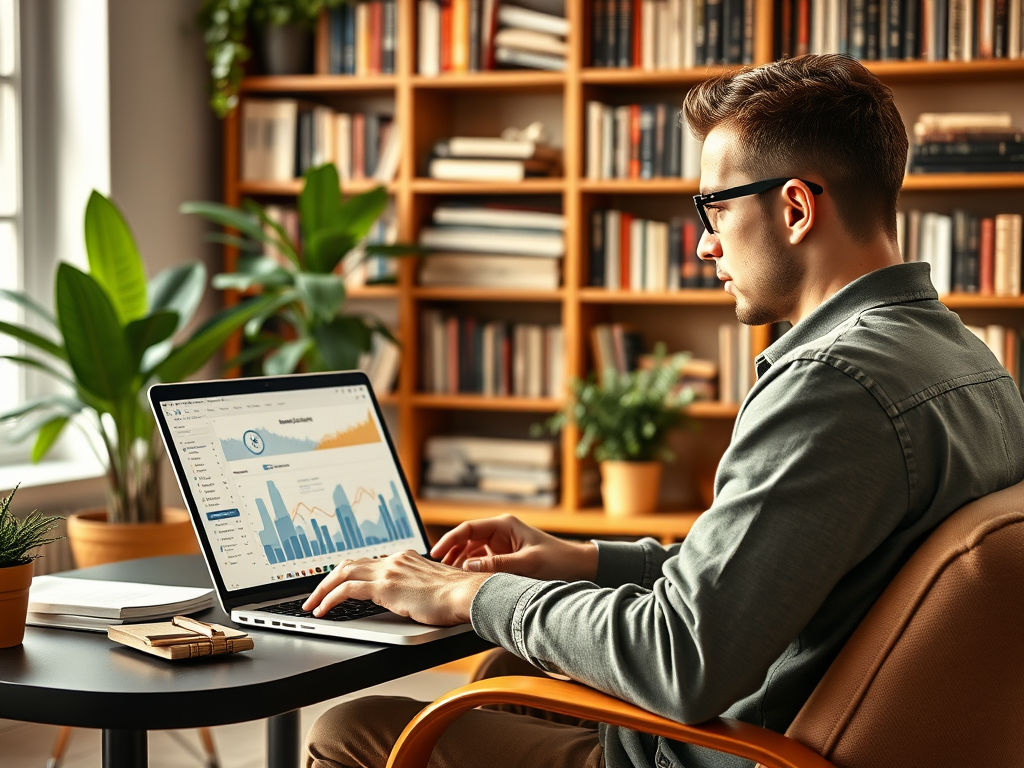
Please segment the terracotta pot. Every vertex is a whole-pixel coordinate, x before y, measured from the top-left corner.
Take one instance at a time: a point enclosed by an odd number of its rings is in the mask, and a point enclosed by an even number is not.
[[[89,510],[69,516],[67,520],[67,533],[77,568],[81,568],[127,560],[167,555],[194,554],[200,551],[187,511],[182,509],[163,509],[163,522],[155,523],[107,523],[107,510]]]
[[[605,461],[600,464],[602,480],[601,486],[604,508],[609,516],[628,516],[648,514],[655,511],[658,501],[663,463],[655,461],[650,462]]]
[[[30,562],[26,564],[0,568],[0,648],[7,648],[20,645],[24,638],[26,618],[29,600],[29,589],[31,584],[34,563]]]

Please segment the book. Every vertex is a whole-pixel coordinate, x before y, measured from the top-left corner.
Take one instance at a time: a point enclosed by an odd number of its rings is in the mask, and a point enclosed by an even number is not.
[[[555,258],[563,256],[565,251],[564,239],[560,233],[541,230],[505,229],[478,227],[423,227],[420,233],[420,244],[427,248],[486,253],[506,253]]]
[[[516,50],[549,54],[563,57],[567,55],[567,44],[565,40],[556,36],[530,30],[507,27],[498,31],[494,39],[495,46]]]
[[[435,179],[446,180],[491,181],[521,181],[528,175],[550,175],[551,167],[547,162],[536,160],[512,160],[453,158],[432,158],[428,165],[428,176]]]
[[[549,468],[557,466],[560,446],[555,440],[525,440],[490,438],[467,436],[444,436],[436,435],[427,438],[424,449],[424,455],[427,460],[436,460],[454,457],[471,464],[487,464],[510,465],[524,467]]]
[[[515,67],[555,71],[561,71],[565,69],[565,58],[561,56],[526,51],[496,46],[495,51],[495,62]]]
[[[124,620],[158,618],[203,610],[213,605],[213,589],[183,587],[63,577],[54,575],[35,576],[30,589],[28,610],[33,613],[52,616],[64,614],[114,620]]]
[[[160,657],[174,660],[232,653],[253,649],[255,641],[245,633],[236,629],[214,624],[207,624],[176,615],[173,622],[166,622],[108,627],[107,634],[111,640]]]
[[[436,207],[431,217],[434,223],[440,225],[458,225],[474,227],[490,227],[514,229],[518,228],[556,231],[563,232],[565,225],[565,216],[555,211],[532,208],[507,208],[495,203],[482,205],[470,204],[456,204],[449,201]]]
[[[433,148],[434,156],[449,158],[541,160],[551,162],[561,162],[561,150],[527,140],[514,140],[486,137],[454,137],[434,143]]]
[[[501,25],[525,29],[564,37],[569,34],[569,21],[565,18],[503,3],[499,6],[498,15],[498,20]]]
[[[558,260],[523,256],[502,256],[491,254],[473,254],[453,253],[449,254],[432,254],[424,258],[420,270],[420,284],[426,286],[486,287],[542,290],[554,290],[560,286],[560,264]]]

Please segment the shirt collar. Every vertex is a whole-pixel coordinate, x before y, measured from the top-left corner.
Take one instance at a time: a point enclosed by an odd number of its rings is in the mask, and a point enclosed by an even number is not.
[[[919,300],[938,300],[938,295],[930,280],[930,266],[926,261],[893,265],[871,272],[849,283],[815,309],[756,358],[757,376],[761,376],[779,359],[794,349],[827,334],[849,319],[871,308]]]

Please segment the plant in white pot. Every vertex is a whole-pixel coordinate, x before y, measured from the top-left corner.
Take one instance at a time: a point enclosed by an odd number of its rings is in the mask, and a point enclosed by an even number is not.
[[[691,389],[678,386],[680,371],[688,356],[678,355],[666,358],[663,343],[656,347],[652,367],[623,374],[613,369],[606,370],[599,381],[593,374],[586,380],[575,379],[570,382],[570,397],[568,405],[544,424],[554,434],[571,423],[580,431],[575,453],[582,459],[592,455],[599,463],[602,480],[601,487],[604,506],[608,515],[625,516],[650,513],[656,509],[664,463],[675,458],[666,443],[669,431],[693,424],[685,414],[685,407],[695,398]]]
[[[0,501],[0,648],[14,647],[23,641],[34,561],[39,555],[33,551],[60,538],[48,536],[63,518],[45,516],[35,511],[20,521],[10,509],[17,487],[7,497]]]
[[[162,513],[159,466],[162,453],[145,393],[151,382],[180,380],[196,372],[212,358],[231,335],[268,306],[269,300],[262,296],[218,313],[184,340],[175,341],[195,313],[206,287],[206,269],[199,261],[168,268],[147,281],[143,263],[126,222],[117,207],[101,194],[93,191],[85,212],[85,233],[89,272],[64,262],[57,266],[53,314],[25,293],[0,290],[0,299],[11,301],[35,317],[42,329],[0,321],[0,332],[23,343],[28,351],[4,359],[46,374],[56,380],[62,392],[34,398],[0,416],[0,423],[13,422],[12,436],[16,441],[34,435],[33,461],[42,459],[69,425],[83,430],[105,466],[108,482],[108,508],[72,516],[68,522],[69,537],[79,567],[115,560],[198,550],[186,512]],[[166,517],[175,518],[171,526],[158,525]]]

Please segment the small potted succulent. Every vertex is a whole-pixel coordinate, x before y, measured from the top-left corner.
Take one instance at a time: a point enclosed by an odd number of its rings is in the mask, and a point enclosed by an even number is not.
[[[625,373],[609,369],[599,379],[592,374],[587,380],[576,379],[570,382],[570,398],[567,407],[542,425],[555,434],[568,424],[574,424],[580,432],[575,454],[581,459],[592,455],[599,462],[603,502],[606,513],[613,516],[628,516],[650,513],[656,509],[664,463],[675,458],[666,444],[669,431],[692,424],[683,410],[695,398],[691,389],[678,386],[680,371],[689,356],[682,354],[666,358],[664,344],[655,347],[652,367]]]
[[[0,502],[0,648],[7,648],[19,645],[23,641],[34,562],[41,555],[33,553],[37,548],[62,538],[48,536],[63,518],[45,516],[35,511],[20,521],[10,509],[16,488]]]

